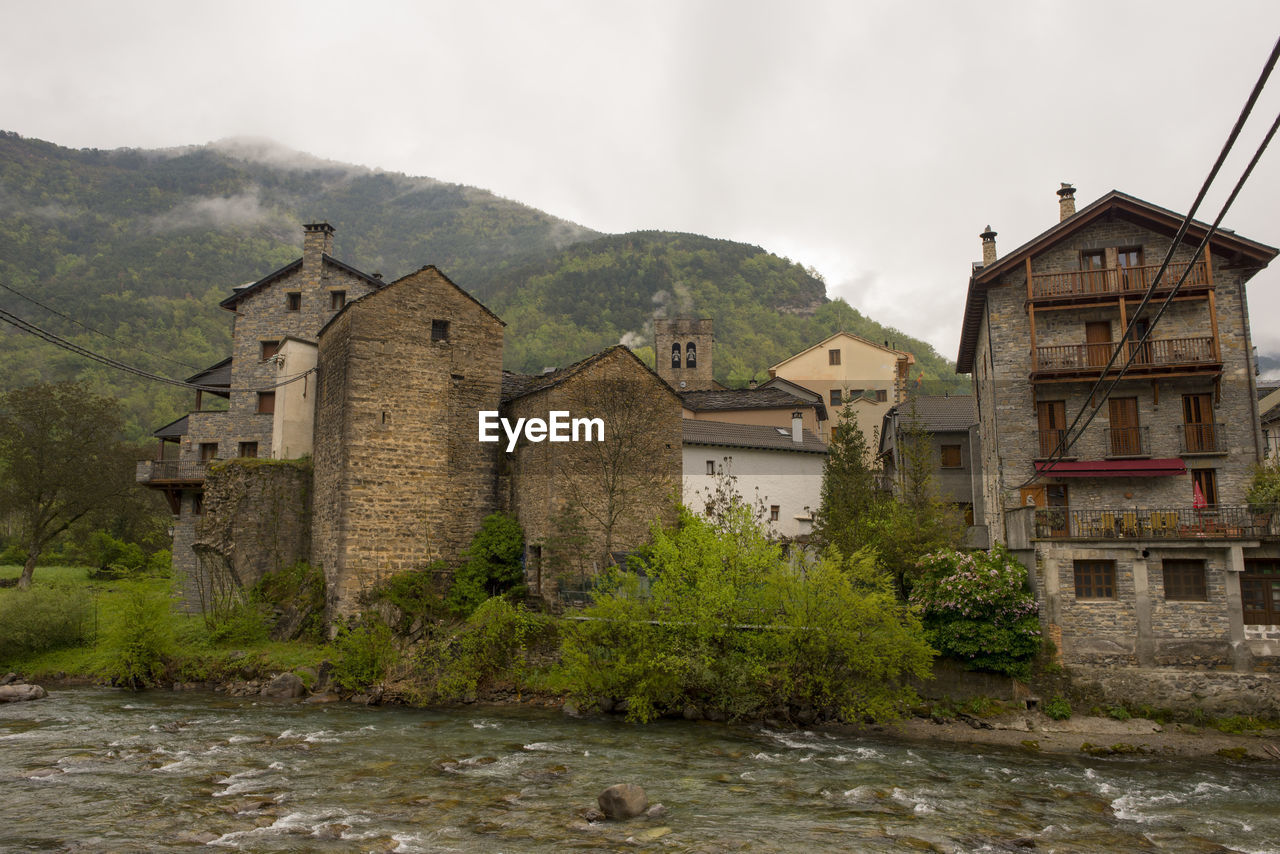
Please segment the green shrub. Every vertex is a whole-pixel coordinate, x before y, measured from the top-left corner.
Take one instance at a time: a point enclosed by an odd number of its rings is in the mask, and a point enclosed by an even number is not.
[[[105,675],[115,684],[138,689],[158,684],[165,673],[167,662],[171,655],[173,641],[169,616],[170,604],[167,594],[136,585],[126,592],[106,632],[105,645],[110,656]]]
[[[910,602],[919,608],[929,643],[942,654],[959,659],[969,668],[1023,677],[1027,676],[1039,649],[1041,633],[1035,600],[1029,591],[1026,570],[1004,547],[998,546],[989,553],[965,553],[953,550],[943,550],[926,556],[919,563],[920,574],[910,594]]]
[[[84,563],[94,568],[89,574],[90,578],[97,580],[111,580],[118,579],[139,573],[146,567],[147,559],[141,547],[134,543],[125,542],[99,530],[90,534],[81,554]]]
[[[210,641],[220,645],[235,644],[239,645],[260,643],[267,640],[269,632],[269,619],[261,606],[251,597],[243,597],[222,609],[215,615],[209,615],[206,619],[207,634]]]
[[[14,542],[9,544],[2,550],[0,550],[0,566],[9,565],[20,566],[24,565],[27,558],[27,552],[18,543]]]
[[[719,528],[685,510],[674,530],[656,532],[645,556],[649,593],[644,595],[640,579],[632,572],[619,572],[612,590],[600,594],[563,638],[560,677],[575,698],[587,705],[600,699],[626,700],[628,717],[642,722],[694,706],[735,719],[794,708],[848,721],[895,716],[915,698],[905,681],[928,675],[931,652],[923,640],[918,620],[898,603],[888,577],[877,569],[873,555],[861,553],[846,562],[833,547],[818,561],[799,555],[788,561],[755,521],[748,506],[733,508]]]
[[[13,662],[23,656],[86,643],[92,635],[94,610],[90,594],[82,588],[60,584],[51,586],[35,585],[25,590],[16,589],[0,591],[0,662]]]
[[[172,567],[172,556],[170,550],[166,549],[159,549],[147,558],[146,567],[146,574],[162,578],[167,578],[171,575]]]
[[[1123,706],[1112,706],[1107,712],[1108,717],[1118,721],[1126,721],[1131,719],[1132,717],[1131,713]]]
[[[1268,463],[1257,466],[1254,472],[1252,481],[1246,495],[1246,500],[1252,511],[1259,513],[1275,511],[1280,503],[1280,459],[1274,459]]]
[[[396,611],[392,627],[398,635],[415,639],[421,636],[427,621],[445,616],[449,613],[444,601],[435,586],[435,576],[448,568],[442,561],[436,561],[424,570],[406,571],[392,576],[374,592],[374,600],[391,605]]]
[[[1070,703],[1065,699],[1061,697],[1054,697],[1044,705],[1043,711],[1046,716],[1054,720],[1064,720],[1069,719],[1072,715],[1072,709]]]
[[[460,632],[444,641],[433,655],[439,667],[436,690],[440,700],[459,700],[471,697],[482,684],[501,678],[510,678],[520,690],[528,667],[529,645],[549,630],[551,622],[547,617],[533,613],[500,597],[495,597],[484,602],[473,612]]]
[[[279,640],[303,639],[322,644],[325,639],[325,580],[323,570],[304,561],[299,561],[292,565],[264,575],[252,589],[250,599],[274,616],[274,625],[270,630],[271,635]],[[264,614],[270,623],[271,616]]]
[[[362,690],[382,683],[399,661],[399,651],[395,643],[391,629],[375,612],[365,612],[359,619],[346,626],[341,626],[333,644],[333,670],[332,675],[335,685],[341,690],[351,692]]]
[[[457,571],[447,599],[450,609],[460,616],[468,616],[487,598],[512,591],[523,583],[523,567],[521,562],[524,550],[523,532],[514,517],[503,513],[495,513],[485,518],[464,555],[465,562]]]

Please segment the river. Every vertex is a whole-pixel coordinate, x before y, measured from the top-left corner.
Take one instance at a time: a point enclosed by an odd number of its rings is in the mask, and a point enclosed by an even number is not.
[[[127,852],[211,847],[249,851],[510,852],[563,850],[969,852],[1177,851],[1280,852],[1280,775],[1270,766],[1149,758],[1076,758],[988,748],[964,750],[829,732],[665,721],[641,727],[615,719],[570,719],[558,712],[520,708],[417,709],[268,703],[204,693],[129,692],[86,688],[55,690],[47,700],[0,705],[0,850]],[[606,784],[639,782],[668,814],[619,824],[587,822],[582,816]]]

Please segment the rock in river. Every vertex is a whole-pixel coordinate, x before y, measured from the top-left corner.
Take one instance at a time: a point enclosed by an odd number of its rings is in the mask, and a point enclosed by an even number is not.
[[[643,788],[633,783],[623,783],[608,787],[598,797],[598,804],[607,819],[616,821],[625,820],[641,815],[648,806],[647,796]]]
[[[0,686],[0,703],[42,699],[47,696],[47,692],[40,685],[24,684],[10,684]]]

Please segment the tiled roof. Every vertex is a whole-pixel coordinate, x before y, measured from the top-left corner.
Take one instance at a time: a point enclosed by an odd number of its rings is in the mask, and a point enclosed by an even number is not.
[[[786,408],[790,409],[812,406],[813,402],[779,388],[757,388],[755,389],[738,389],[690,391],[678,393],[685,407],[693,411],[759,409],[772,408]]]
[[[525,375],[504,371],[502,377],[501,402],[505,404],[514,399],[555,386],[618,350],[623,351],[653,377],[664,388],[670,391],[670,387],[653,370],[649,368],[624,345],[614,345],[567,367],[558,369],[539,375]]]
[[[249,294],[257,292],[271,283],[302,268],[303,259],[299,258],[258,280],[245,286],[235,288],[232,294],[220,302],[221,307],[234,311],[239,302]],[[322,263],[336,268],[362,279],[373,286],[376,291],[387,284],[382,280],[372,276],[326,254],[322,254]]]
[[[749,448],[823,454],[827,453],[827,446],[811,431],[803,430],[803,441],[799,443],[793,441],[790,430],[771,426],[748,425],[686,419],[682,422],[683,444]]]
[[[188,431],[188,422],[189,416],[185,415],[153,432],[154,437],[162,439],[178,439],[185,435]]]
[[[229,357],[186,379],[187,383],[205,386],[230,387],[232,372],[232,358]]]
[[[917,396],[893,407],[892,412],[897,414],[902,421],[911,420],[914,405],[915,420],[928,432],[962,431],[977,423],[976,403],[973,395],[950,395],[946,396]]]

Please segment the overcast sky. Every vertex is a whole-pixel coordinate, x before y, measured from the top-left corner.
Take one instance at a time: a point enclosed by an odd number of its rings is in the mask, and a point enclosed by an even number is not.
[[[979,3],[747,2],[347,2],[0,2],[0,128],[72,147],[170,147],[245,135],[265,137],[321,157],[477,186],[602,231],[679,230],[754,243],[822,272],[829,290],[872,317],[924,339],[954,359],[970,262],[981,258],[979,234],[989,222],[1002,255],[1056,222],[1058,182],[1073,182],[1081,207],[1113,188],[1181,212],[1189,207],[1280,32],[1280,2],[991,2]],[[1274,144],[1224,223],[1245,236],[1280,246],[1280,148]],[[1280,107],[1278,71],[1200,217],[1210,221]],[[1253,279],[1249,293],[1254,337],[1263,352],[1280,355],[1280,268],[1280,262]]]

